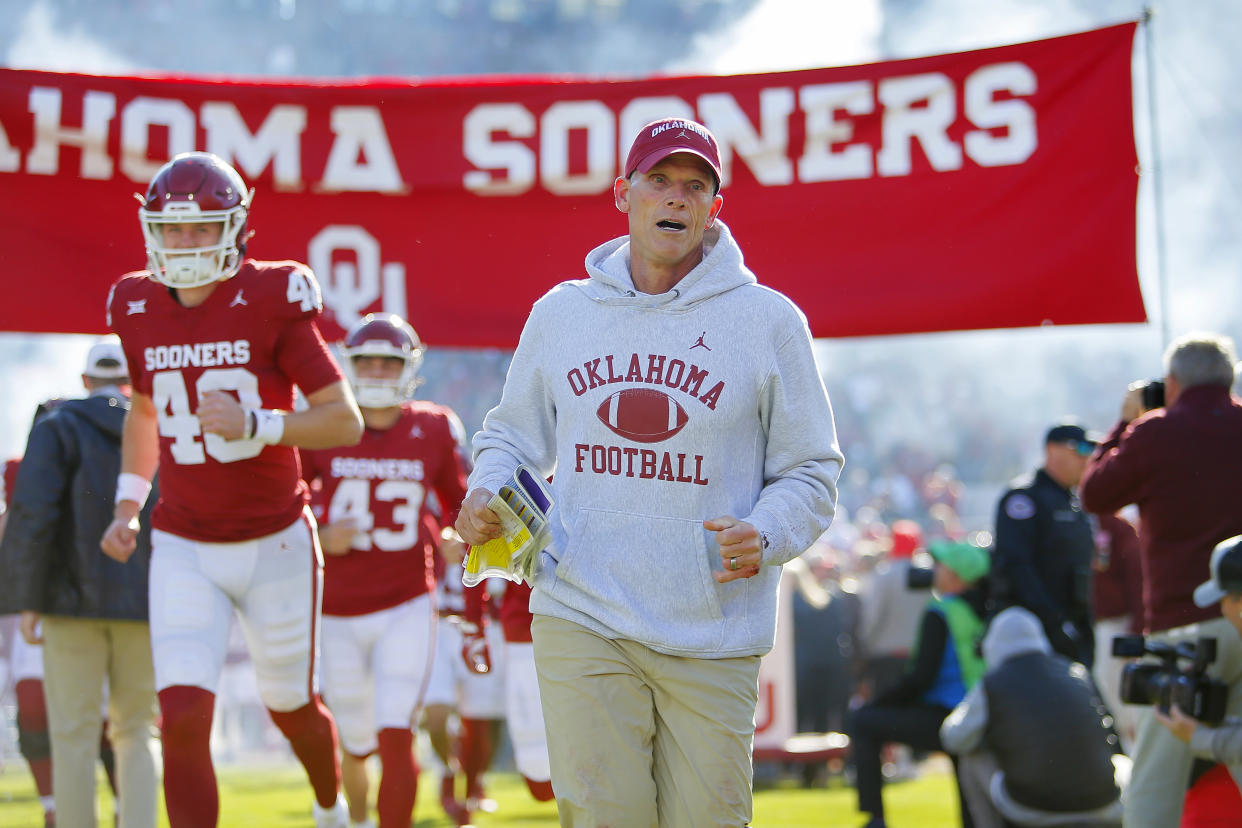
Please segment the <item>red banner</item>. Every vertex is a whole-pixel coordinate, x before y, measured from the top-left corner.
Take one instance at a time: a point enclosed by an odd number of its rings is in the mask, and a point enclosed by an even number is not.
[[[268,82],[177,77],[112,77],[0,69],[0,242],[8,302],[0,304],[0,330],[94,332],[103,330],[106,289],[123,272],[145,267],[135,199],[157,167],[175,152],[202,148],[229,159],[258,191],[251,217],[253,258],[306,260],[323,284],[329,337],[368,311],[386,309],[407,316],[427,341],[436,346],[513,346],[532,302],[557,281],[584,276],[583,257],[593,246],[626,231],[609,192],[631,138],[643,123],[671,114],[708,124],[721,144],[726,182],[723,214],[759,279],[800,303],[816,336],[834,337],[946,330],[1144,321],[1136,267],[1137,162],[1133,136],[1130,65],[1134,23],[1064,37],[992,49],[852,67],[724,77],[666,77],[620,82],[559,78]]]

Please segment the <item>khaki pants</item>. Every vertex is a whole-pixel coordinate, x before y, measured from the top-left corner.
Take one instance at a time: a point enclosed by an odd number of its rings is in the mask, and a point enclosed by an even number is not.
[[[694,658],[665,655],[632,641],[607,639],[569,621],[536,615],[531,629],[547,732],[552,781],[562,826],[629,828],[679,828],[749,825],[752,814],[752,751],[759,665],[759,656],[722,659]]]
[[[53,787],[58,825],[62,828],[94,828],[96,824],[96,761],[99,751],[103,686],[107,679],[109,731],[115,757],[120,813],[118,828],[154,828],[156,823],[155,694],[148,624],[143,622],[83,619],[61,616],[45,616],[42,621],[44,639],[44,678],[53,764]]]
[[[1188,746],[1175,737],[1157,721],[1149,708],[1139,708],[1131,781],[1124,800],[1126,828],[1168,828],[1179,824],[1193,758]],[[1198,624],[1177,628],[1150,636],[1148,640],[1172,643],[1193,642],[1199,637],[1214,637],[1217,641],[1217,658],[1206,672],[1230,685],[1227,710],[1230,716],[1242,715],[1242,640],[1235,629],[1222,617]],[[1184,669],[1187,663],[1183,660],[1179,666]]]

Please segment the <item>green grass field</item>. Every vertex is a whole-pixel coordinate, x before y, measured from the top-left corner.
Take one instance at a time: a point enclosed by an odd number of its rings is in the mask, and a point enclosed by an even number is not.
[[[220,828],[311,828],[311,794],[302,771],[297,765],[249,766],[226,765],[218,769],[221,797]],[[836,776],[825,786],[804,788],[791,779],[756,791],[753,825],[759,828],[856,828],[865,821],[855,808],[855,791]],[[956,794],[951,779],[942,770],[932,769],[915,780],[889,784],[885,790],[888,823],[895,828],[946,828],[957,824]],[[477,827],[544,828],[557,825],[553,803],[538,803],[532,800],[519,776],[503,773],[488,775],[488,790],[500,806],[494,814],[478,814]],[[19,759],[8,763],[0,773],[0,826],[7,828],[43,828],[42,813],[24,762]],[[422,774],[414,825],[418,828],[438,828],[451,825],[439,807],[434,774]],[[102,828],[112,828],[112,801],[104,777],[100,775],[99,813],[110,815],[99,823]],[[166,828],[167,822],[161,812],[160,827]]]

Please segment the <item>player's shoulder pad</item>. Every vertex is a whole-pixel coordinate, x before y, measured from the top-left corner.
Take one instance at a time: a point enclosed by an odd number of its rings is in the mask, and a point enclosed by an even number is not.
[[[448,425],[450,434],[455,444],[463,450],[467,445],[468,440],[464,425],[458,415],[450,408],[444,406],[444,412]]]
[[[265,261],[247,260],[238,274],[232,279],[222,284],[220,289],[241,291],[240,298],[234,301],[250,303],[251,298],[262,303],[273,317],[288,319],[315,318],[322,313],[322,293],[318,282],[310,268],[301,262],[293,261]]]
[[[117,325],[123,325],[125,319],[145,313],[149,302],[156,296],[156,292],[161,286],[150,278],[148,271],[134,271],[122,275],[110,288],[106,302],[106,323],[108,328],[115,331]]]
[[[442,428],[454,442],[464,446],[466,438],[464,426],[455,411],[448,406],[430,401],[416,399],[406,403],[414,414],[436,424],[437,429]]]

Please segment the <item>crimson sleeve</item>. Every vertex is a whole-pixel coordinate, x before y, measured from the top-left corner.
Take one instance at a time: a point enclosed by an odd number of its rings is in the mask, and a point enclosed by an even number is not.
[[[1152,477],[1152,465],[1159,453],[1151,450],[1151,444],[1157,439],[1162,417],[1138,419],[1132,423],[1119,422],[1091,458],[1080,482],[1079,493],[1083,507],[1088,511],[1098,513],[1113,513],[1132,503],[1139,501],[1145,481]]]
[[[434,485],[437,497],[441,505],[442,513],[443,526],[453,526],[465,496],[467,474],[466,465],[450,428],[444,443],[446,456]]]
[[[488,613],[487,608],[490,601],[490,597],[484,582],[472,587],[463,588],[464,606],[463,616],[466,621],[477,625],[480,631],[486,628]]]
[[[277,363],[280,370],[294,382],[304,394],[309,395],[343,379],[343,374],[312,318],[304,318],[289,322],[281,333],[277,346]]]
[[[16,483],[21,460],[20,458],[14,458],[5,461],[3,472],[4,498],[6,507],[11,506],[16,488]]]

